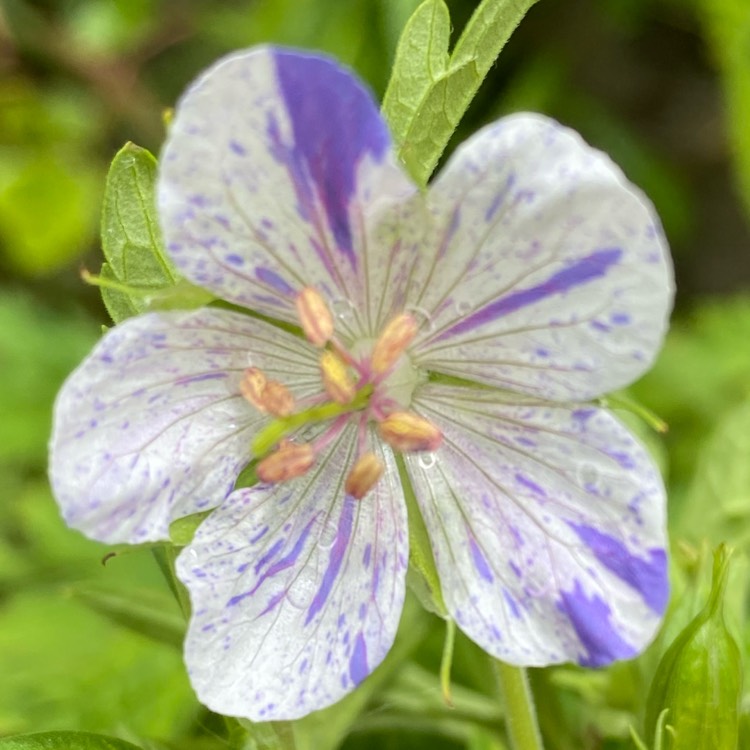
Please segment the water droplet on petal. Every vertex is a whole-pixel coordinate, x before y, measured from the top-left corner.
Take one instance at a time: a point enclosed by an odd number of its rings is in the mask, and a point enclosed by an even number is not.
[[[301,570],[292,582],[287,594],[287,599],[292,606],[303,610],[308,608],[312,602],[320,583],[315,562],[311,561]]]
[[[427,452],[425,453],[420,453],[418,457],[418,463],[421,468],[425,470],[431,469],[435,465],[437,461],[436,457],[434,452]]]
[[[585,487],[595,485],[599,478],[599,471],[595,465],[587,462],[583,462],[578,467],[576,473],[578,482]]]
[[[462,317],[466,315],[471,311],[472,307],[471,303],[466,300],[461,300],[454,302],[454,309],[457,315]]]
[[[433,327],[432,315],[423,308],[413,305],[407,305],[404,310],[413,316],[417,323],[418,328],[420,332],[430,332]]]
[[[334,316],[340,320],[345,321],[351,320],[354,317],[355,307],[354,303],[350,300],[345,298],[339,298],[332,301],[331,305]]]

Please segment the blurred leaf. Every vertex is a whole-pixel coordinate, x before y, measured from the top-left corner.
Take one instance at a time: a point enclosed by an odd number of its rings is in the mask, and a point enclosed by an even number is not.
[[[95,331],[78,317],[55,314],[39,306],[35,306],[29,298],[19,295],[8,294],[0,299],[0,370],[3,374],[3,386],[0,390],[0,460],[42,467],[46,464],[47,443],[50,427],[50,413],[55,394],[63,380],[89,350],[95,340]]]
[[[40,153],[30,157],[19,157],[13,177],[0,186],[0,234],[5,240],[6,252],[10,263],[22,273],[33,275],[56,269],[82,253],[92,238],[97,204],[95,172],[84,163],[72,164],[50,153]]]
[[[723,86],[727,104],[728,128],[741,190],[747,211],[750,215],[750,138],[747,133],[750,120],[750,6],[746,0],[701,0],[704,21],[723,80]]]
[[[714,543],[725,541],[733,545],[747,545],[750,540],[750,400],[731,410],[718,426],[699,456],[695,474],[687,494],[682,511],[678,517],[678,527],[682,534],[689,538],[705,538]]]
[[[135,745],[118,739],[85,732],[76,732],[62,731],[60,732],[46,732],[0,739],[0,750],[142,750]]]
[[[174,599],[159,591],[148,589],[117,591],[95,584],[82,584],[72,587],[70,592],[73,598],[113,622],[154,641],[159,642],[181,649],[185,631],[185,621],[176,609]]]
[[[426,184],[455,129],[489,70],[513,31],[536,0],[484,0],[477,8],[463,31],[450,58],[446,60],[449,23],[447,9],[441,0],[425,0],[407,25],[398,48],[391,79],[385,97],[386,115],[393,130],[400,157],[411,175],[420,186]]]
[[[102,269],[103,278],[140,290],[133,295],[102,286],[102,295],[104,302],[114,321],[119,322],[130,315],[142,312],[148,307],[146,294],[171,286],[176,282],[178,275],[171,261],[164,252],[156,214],[155,197],[156,161],[150,152],[129,142],[117,154],[113,160],[107,177],[102,214],[102,248],[107,262]]]

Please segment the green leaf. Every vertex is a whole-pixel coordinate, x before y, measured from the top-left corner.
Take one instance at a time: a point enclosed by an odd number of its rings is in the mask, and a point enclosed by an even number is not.
[[[443,618],[447,616],[447,609],[444,602],[439,578],[435,564],[428,532],[422,518],[406,468],[401,457],[396,458],[407,507],[409,531],[409,550],[410,556],[407,583],[424,608]]]
[[[128,142],[114,158],[107,177],[102,214],[102,248],[107,262],[102,269],[102,276],[106,281],[115,282],[132,289],[132,293],[102,284],[102,298],[116,323],[133,314],[145,311],[149,305],[148,294],[158,292],[177,283],[178,273],[164,252],[156,214],[155,201],[156,160],[149,151]]]
[[[427,0],[417,9],[405,28],[399,44],[392,74],[384,100],[383,111],[391,127],[400,157],[417,184],[425,186],[451,136],[497,56],[520,21],[536,0],[484,0],[475,11],[458,41],[452,55],[448,55],[450,21],[447,8],[442,0]]]
[[[47,732],[24,735],[0,739],[0,750],[142,750],[137,746],[122,740],[88,732],[58,731],[60,732]]]
[[[143,589],[128,591],[115,591],[94,584],[78,585],[70,590],[72,597],[113,622],[154,641],[181,648],[185,631],[185,621],[174,606],[174,600],[161,592],[153,589]]]

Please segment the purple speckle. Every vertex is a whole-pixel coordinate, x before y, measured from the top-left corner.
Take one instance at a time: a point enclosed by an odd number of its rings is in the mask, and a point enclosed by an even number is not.
[[[473,537],[469,539],[469,544],[472,557],[475,566],[481,577],[488,582],[492,582],[494,578],[490,569],[487,561]]]
[[[362,633],[360,632],[355,640],[353,649],[349,665],[349,675],[353,683],[356,685],[360,684],[369,674],[369,667],[367,661],[367,647]]]
[[[539,485],[534,482],[530,479],[520,473],[516,473],[515,478],[520,484],[533,492],[538,495],[542,497],[546,497],[546,493],[544,489]]]
[[[280,276],[275,272],[269,269],[262,267],[256,267],[255,273],[258,280],[270,286],[281,294],[288,295],[294,295],[294,289]]]
[[[372,544],[368,543],[365,548],[363,556],[363,567],[368,568],[370,563],[372,548]]]
[[[625,313],[613,313],[610,317],[610,322],[614,325],[626,325],[630,324],[631,320],[630,316]]]
[[[234,140],[230,140],[229,145],[230,149],[236,154],[242,156],[246,155],[247,151],[243,145],[237,141],[233,139]]]
[[[244,258],[237,254],[228,254],[225,258],[227,262],[231,264],[236,266],[240,266],[244,265]]]

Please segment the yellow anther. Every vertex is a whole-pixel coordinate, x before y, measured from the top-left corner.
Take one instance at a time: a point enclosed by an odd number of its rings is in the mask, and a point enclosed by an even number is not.
[[[262,481],[269,483],[276,483],[288,480],[305,474],[311,467],[315,460],[313,448],[309,443],[294,443],[287,441],[283,441],[277,450],[259,462],[256,468],[257,477]]]
[[[245,399],[261,412],[270,414],[276,417],[286,417],[293,413],[295,404],[293,395],[284,385],[277,381],[268,379],[260,369],[252,367],[245,370],[240,385],[240,391]]]
[[[322,379],[326,392],[331,399],[340,404],[350,404],[356,393],[355,385],[344,362],[333,351],[324,351],[320,358],[320,367]]]
[[[295,302],[299,318],[304,332],[309,341],[318,347],[323,347],[329,341],[333,334],[334,326],[333,317],[322,295],[314,287],[305,287],[297,296]]]
[[[414,338],[419,328],[414,317],[407,313],[401,313],[390,321],[382,332],[375,345],[372,353],[371,366],[374,373],[379,374],[385,373],[392,367]]]
[[[383,439],[396,450],[408,452],[417,451],[434,451],[439,447],[442,441],[442,433],[437,427],[427,420],[411,412],[401,411],[391,413],[379,423],[378,428]]]
[[[373,453],[369,452],[362,455],[357,461],[347,476],[345,483],[345,492],[356,499],[362,499],[375,485],[381,477],[384,471],[384,465]]]

